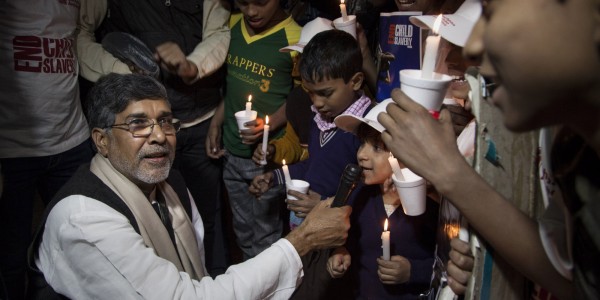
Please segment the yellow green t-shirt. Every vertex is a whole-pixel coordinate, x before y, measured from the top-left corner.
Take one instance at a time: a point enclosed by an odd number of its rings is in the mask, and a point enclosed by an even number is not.
[[[231,31],[231,39],[229,51],[226,61],[227,67],[226,87],[224,98],[225,103],[223,133],[224,145],[228,152],[236,156],[250,158],[254,147],[242,144],[234,114],[239,111],[244,110],[249,95],[252,95],[252,109],[257,111],[259,117],[263,118],[276,112],[279,107],[285,103],[286,98],[293,86],[293,80],[291,74],[293,66],[292,56],[296,53],[285,53],[279,52],[280,48],[297,43],[302,28],[290,17],[265,32],[251,36],[248,33],[241,14],[236,14],[231,17],[230,23]],[[269,138],[277,138],[278,134],[274,134]]]

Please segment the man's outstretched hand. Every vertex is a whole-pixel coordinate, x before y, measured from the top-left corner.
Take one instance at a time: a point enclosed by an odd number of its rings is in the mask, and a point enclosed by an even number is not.
[[[291,232],[285,237],[296,249],[299,255],[302,256],[312,250],[334,248],[344,245],[347,237],[350,226],[349,218],[351,211],[351,207],[347,206],[332,208],[330,207],[332,199],[322,201],[312,209],[300,226]]]

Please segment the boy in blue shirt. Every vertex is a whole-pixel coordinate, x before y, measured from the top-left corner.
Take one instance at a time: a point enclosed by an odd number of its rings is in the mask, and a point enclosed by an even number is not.
[[[292,229],[300,223],[302,218],[321,200],[335,194],[339,179],[346,165],[350,163],[356,163],[356,153],[361,142],[352,134],[338,129],[332,119],[343,113],[363,116],[371,106],[372,102],[362,91],[364,76],[362,69],[362,57],[358,43],[352,36],[342,31],[330,30],[315,35],[304,49],[299,65],[303,88],[309,95],[313,104],[311,108],[316,114],[311,125],[310,137],[308,145],[309,159],[289,166],[291,178],[304,180],[310,183],[310,190],[306,195],[291,191],[290,194],[296,196],[299,200],[287,201],[288,209],[292,211],[290,225]],[[250,188],[251,192],[257,195],[264,193],[272,186],[285,184],[282,168],[255,177]]]

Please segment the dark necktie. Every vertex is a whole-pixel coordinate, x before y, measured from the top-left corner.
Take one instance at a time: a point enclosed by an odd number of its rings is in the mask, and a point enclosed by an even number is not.
[[[156,201],[152,202],[152,205],[154,209],[158,215],[167,231],[174,246],[177,248],[176,245],[174,234],[169,215],[168,209],[165,204],[161,193],[157,191],[156,197]]]

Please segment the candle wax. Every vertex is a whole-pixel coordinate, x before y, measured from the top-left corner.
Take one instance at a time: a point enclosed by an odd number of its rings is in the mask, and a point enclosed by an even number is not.
[[[405,179],[403,175],[400,167],[398,162],[396,158],[391,155],[390,156],[388,159],[389,162],[391,166],[393,172],[396,178],[397,179],[401,181],[405,181]]]
[[[340,5],[339,5],[343,21],[346,22],[348,21],[347,11],[346,8],[346,4],[345,6],[344,1],[342,1]]]
[[[292,183],[291,178],[289,172],[288,166],[286,164],[284,159],[283,161],[283,165],[282,169],[284,174],[285,181],[287,186],[292,186]]]
[[[269,132],[269,130],[270,126],[268,125],[268,115],[266,118],[266,122],[267,124],[264,125],[263,134],[262,146],[261,150],[263,151],[263,158],[261,161],[261,165],[266,165],[267,163],[266,159],[268,142]]]
[[[252,109],[252,105],[251,101],[252,99],[252,95],[249,95],[248,98],[248,102],[247,100],[245,108],[246,114],[246,116],[250,116],[251,114]]]
[[[390,259],[390,233],[387,229],[387,218],[386,220],[384,230],[381,235],[383,254],[383,259],[389,261]]]
[[[433,78],[433,75],[436,63],[438,51],[440,40],[440,36],[438,35],[427,36],[426,45],[422,71],[422,78],[426,78],[429,79]]]
[[[251,102],[249,101],[247,102],[246,103],[246,115],[250,115],[251,113]]]
[[[433,77],[437,61],[438,50],[441,38],[438,34],[442,23],[443,15],[440,14],[436,19],[433,26],[432,31],[433,34],[427,37],[426,42],[425,55],[424,53],[423,65],[421,74],[422,78],[428,79],[432,79]]]

